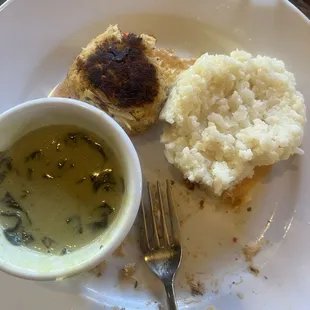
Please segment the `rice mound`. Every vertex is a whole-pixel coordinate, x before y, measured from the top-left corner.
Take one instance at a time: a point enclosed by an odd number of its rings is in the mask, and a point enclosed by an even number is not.
[[[181,74],[172,90],[159,117],[170,124],[164,130],[161,140],[165,145],[165,156],[169,162],[179,168],[189,181],[203,184],[211,188],[216,195],[221,195],[223,191],[231,189],[243,179],[252,176],[255,166],[270,165],[288,158],[295,153],[302,154],[302,150],[297,147],[301,144],[303,133],[303,127],[306,121],[306,111],[302,94],[296,91],[294,75],[286,70],[283,61],[263,56],[252,57],[249,53],[239,50],[232,52],[229,56],[204,54],[188,69]]]

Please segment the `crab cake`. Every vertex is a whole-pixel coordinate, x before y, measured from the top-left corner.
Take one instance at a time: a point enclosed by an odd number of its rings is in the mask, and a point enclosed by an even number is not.
[[[128,134],[133,135],[143,131],[156,122],[162,107],[167,97],[168,89],[168,84],[161,68],[159,58],[154,55],[155,38],[145,35],[138,36],[132,33],[128,34],[122,33],[117,26],[109,26],[105,32],[91,41],[75,59],[68,72],[66,78],[58,90],[56,96],[70,97],[87,102],[103,110],[116,120],[125,130]]]

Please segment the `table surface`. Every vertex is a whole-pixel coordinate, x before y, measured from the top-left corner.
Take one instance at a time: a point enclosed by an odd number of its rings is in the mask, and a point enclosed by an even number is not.
[[[291,2],[297,6],[304,14],[310,18],[310,0],[290,0],[290,2]],[[0,5],[2,4],[7,0],[0,0]]]
[[[298,7],[304,14],[310,18],[310,0],[289,0]]]

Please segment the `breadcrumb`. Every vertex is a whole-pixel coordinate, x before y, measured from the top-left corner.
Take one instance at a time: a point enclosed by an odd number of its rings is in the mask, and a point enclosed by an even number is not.
[[[124,257],[125,255],[124,248],[123,250],[124,243],[121,243],[118,248],[114,251],[112,255],[119,257]]]
[[[253,262],[253,258],[261,251],[262,247],[264,244],[263,240],[260,240],[258,243],[254,244],[249,244],[244,246],[242,250],[243,253],[247,262]]]
[[[191,292],[192,296],[196,296],[198,295],[203,296],[205,292],[205,287],[204,283],[200,282],[199,280],[195,280],[193,276],[191,276],[187,275],[186,277],[188,285],[189,285]]]
[[[108,262],[104,261],[103,262],[95,267],[88,272],[95,274],[93,275],[96,275],[96,277],[101,277],[104,273],[107,267],[107,263]]]
[[[132,279],[137,280],[133,278],[133,276],[136,270],[136,263],[128,263],[130,264],[126,264],[120,271],[120,275],[119,273],[120,280],[130,280]]]

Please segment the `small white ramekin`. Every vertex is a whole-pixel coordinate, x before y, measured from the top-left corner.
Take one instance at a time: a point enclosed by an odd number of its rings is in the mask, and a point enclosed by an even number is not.
[[[110,117],[102,111],[90,105],[76,100],[61,98],[44,98],[26,102],[15,107],[0,115],[0,151],[3,151],[9,147],[18,139],[29,132],[44,126],[60,124],[75,125],[94,133],[106,141],[119,158],[124,177],[125,191],[123,202],[117,215],[108,228],[95,240],[84,247],[66,255],[58,256],[31,251],[25,247],[11,245],[5,238],[1,228],[0,233],[0,270],[18,277],[35,280],[56,280],[68,277],[90,269],[102,262],[104,258],[118,247],[130,230],[136,217],[140,204],[142,185],[142,176],[139,160],[133,144],[121,127]]]

